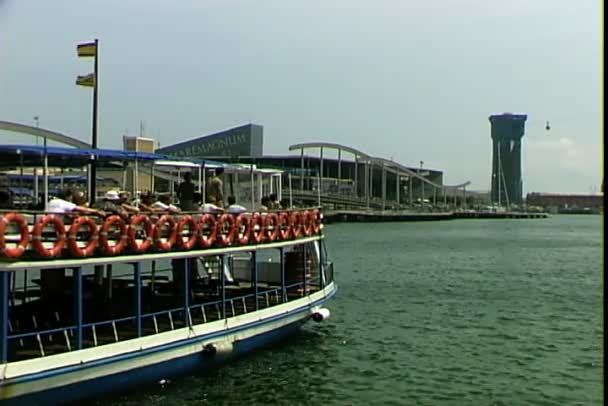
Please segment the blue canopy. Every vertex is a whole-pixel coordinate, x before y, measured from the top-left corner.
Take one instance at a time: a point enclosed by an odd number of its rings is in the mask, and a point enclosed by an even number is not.
[[[128,151],[104,149],[90,149],[47,146],[46,151],[50,166],[69,167],[80,167],[89,163],[93,160],[100,162],[125,162],[138,160],[141,161],[152,161],[156,160],[167,159],[167,156],[153,153]],[[19,166],[22,160],[25,166],[40,166],[44,156],[45,150],[45,146],[21,145],[0,145],[0,164],[7,166]]]

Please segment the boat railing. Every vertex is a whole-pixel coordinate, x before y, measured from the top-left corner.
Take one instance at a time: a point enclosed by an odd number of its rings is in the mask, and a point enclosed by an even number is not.
[[[127,216],[111,215],[105,218],[94,216],[34,213],[25,215],[17,212],[0,213],[0,258],[7,260],[34,259],[81,258],[95,256],[116,256],[124,254],[139,254],[177,250],[188,250],[260,244],[290,240],[321,234],[322,215],[318,209],[313,209],[260,212],[226,213],[199,213],[192,215],[185,213],[150,213]]]
[[[15,332],[15,328],[10,321],[7,339],[10,348],[23,349],[27,347],[29,351],[21,352],[18,359],[34,358],[112,343],[173,330],[183,327],[197,325],[250,313],[262,309],[278,305],[302,297],[320,289],[320,276],[308,280],[279,287],[260,287],[259,291],[201,303],[192,303],[185,307],[175,307],[168,309],[106,320],[83,323],[80,328],[71,321],[64,326],[41,329],[39,323],[48,324],[48,321],[37,321],[36,316],[32,315],[31,326],[18,329],[24,332]],[[59,324],[67,322],[56,319],[54,323]],[[260,286],[268,286],[261,282]]]

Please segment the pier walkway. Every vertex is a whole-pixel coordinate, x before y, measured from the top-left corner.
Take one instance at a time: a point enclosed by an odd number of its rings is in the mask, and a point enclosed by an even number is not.
[[[323,210],[324,220],[327,223],[340,222],[387,222],[410,221],[431,221],[461,219],[529,219],[546,218],[549,216],[545,213],[511,212],[494,213],[473,211],[453,212],[427,212],[405,211],[381,211],[359,210]]]

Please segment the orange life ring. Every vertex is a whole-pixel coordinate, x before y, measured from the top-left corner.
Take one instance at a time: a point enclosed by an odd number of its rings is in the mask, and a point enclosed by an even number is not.
[[[262,243],[264,238],[264,220],[261,215],[261,214],[256,212],[252,216],[250,220],[250,238],[257,244]]]
[[[287,240],[291,238],[292,236],[292,226],[290,217],[288,213],[286,212],[281,212],[279,215],[279,220],[278,227],[280,231],[280,234],[281,240]]]
[[[66,238],[65,229],[63,222],[60,218],[54,215],[44,215],[37,223],[34,227],[32,234],[32,239],[33,247],[39,255],[45,258],[54,258],[60,255],[65,245]],[[49,225],[54,226],[57,238],[52,248],[48,249],[43,245],[42,238],[42,233],[44,228]]]
[[[312,213],[313,219],[313,232],[314,234],[318,234],[320,232],[321,228],[321,214],[319,210],[320,209],[314,209]]]
[[[15,213],[9,213],[1,217],[0,226],[0,251],[5,257],[12,258],[19,258],[25,251],[29,243],[30,235],[27,222],[21,214]],[[6,248],[5,235],[6,227],[13,222],[18,224],[20,235],[20,240],[14,248]]]
[[[148,216],[143,214],[138,214],[131,218],[128,230],[128,242],[131,249],[132,250],[137,253],[144,253],[152,246],[154,231],[154,226]],[[137,226],[142,225],[142,228],[145,233],[145,237],[140,244],[137,240]]]
[[[158,249],[162,251],[169,251],[173,246],[176,242],[177,238],[176,221],[172,216],[166,214],[161,216],[155,225],[154,234],[154,238],[155,244]],[[161,238],[162,229],[166,222],[170,226],[170,231],[169,236],[165,242],[162,241]]]
[[[264,234],[266,238],[271,242],[276,241],[279,236],[280,229],[279,226],[279,219],[277,213],[269,213],[266,217],[264,223]]]
[[[292,228],[293,237],[295,238],[299,238],[303,235],[304,231],[303,229],[304,227],[304,217],[302,213],[298,211],[293,211],[290,217]]]
[[[251,225],[251,219],[249,215],[245,213],[242,213],[237,216],[235,223],[235,232],[237,240],[240,245],[247,245],[249,241],[252,228]],[[243,227],[243,231],[241,233],[241,227]]]
[[[180,219],[178,223],[176,228],[177,242],[178,246],[186,250],[190,250],[194,248],[197,242],[198,236],[198,226],[195,220],[191,216],[187,215]],[[188,225],[190,229],[190,237],[186,240],[183,239],[182,235],[184,228]]]
[[[310,236],[313,234],[313,230],[314,226],[313,223],[314,221],[312,212],[311,212],[307,210],[303,212],[303,232],[305,236]]]
[[[217,237],[217,225],[216,218],[213,214],[206,213],[200,218],[198,227],[200,239],[199,237],[200,246],[203,248],[208,248],[212,246],[215,242]],[[204,233],[208,230],[208,234]]]
[[[128,238],[127,232],[128,233],[125,221],[119,215],[110,215],[104,222],[99,232],[99,244],[103,251],[107,255],[117,255],[121,253],[126,246]],[[110,228],[115,225],[120,229],[120,235],[115,244],[111,246],[109,243],[108,232]]]
[[[82,216],[75,219],[70,226],[68,234],[68,239],[67,243],[71,253],[77,257],[88,257],[93,255],[98,245],[98,233],[97,226],[94,220],[86,216]],[[77,235],[78,232],[82,226],[86,226],[90,234],[87,244],[82,248],[78,246]]]
[[[235,223],[235,219],[233,215],[226,213],[221,216],[218,224],[217,239],[218,243],[222,246],[229,246],[233,244],[234,240],[234,236],[236,233]]]

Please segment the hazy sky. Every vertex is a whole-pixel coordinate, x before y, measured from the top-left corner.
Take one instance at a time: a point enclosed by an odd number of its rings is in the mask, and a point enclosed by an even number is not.
[[[99,146],[120,149],[123,134],[138,135],[140,122],[144,120],[148,135],[167,145],[248,122],[264,125],[265,154],[287,154],[289,144],[322,140],[349,145],[368,153],[417,167],[424,160],[424,166],[443,170],[445,184],[472,181],[471,190],[489,190],[491,166],[490,114],[505,112],[527,113],[529,119],[523,142],[523,192],[598,192],[603,170],[602,108],[602,8],[600,0],[420,0],[416,1],[358,0],[188,0],[170,1],[146,0],[0,0],[0,119],[32,124],[38,114],[40,125],[90,142],[92,89],[75,86],[75,76],[92,72],[92,59],[76,58],[76,44],[100,38]],[[0,143],[32,142],[32,137],[0,132]],[[551,131],[544,130],[546,120],[551,122]]]

